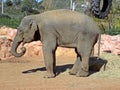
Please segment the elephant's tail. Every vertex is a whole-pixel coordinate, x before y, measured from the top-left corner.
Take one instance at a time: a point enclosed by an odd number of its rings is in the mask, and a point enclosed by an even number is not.
[[[98,42],[98,58],[100,55],[100,49],[101,37],[101,33],[100,33],[97,38]]]

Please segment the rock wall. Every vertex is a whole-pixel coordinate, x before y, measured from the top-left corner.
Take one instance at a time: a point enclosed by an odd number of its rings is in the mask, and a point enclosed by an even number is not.
[[[15,29],[10,28],[3,26],[4,27],[0,27],[0,60],[9,59],[7,58],[13,57],[11,53],[10,54],[11,45],[12,47],[12,42],[15,36],[17,30]]]
[[[101,38],[101,52],[106,52],[113,53],[119,55],[120,55],[120,35],[112,36],[103,34]]]
[[[12,44],[14,38],[17,30],[15,29],[13,29],[8,27],[2,26],[4,27],[0,27],[0,59],[3,60],[13,57],[15,57],[11,55],[10,51]],[[105,35],[105,34],[101,36],[100,52],[106,52],[113,53],[119,55],[120,55],[120,35],[113,36],[107,35]],[[43,56],[42,49],[42,43],[39,41],[35,41],[27,44],[25,44],[25,46],[27,49],[26,54],[23,56]],[[70,56],[75,56],[75,54],[74,49],[64,48],[59,47],[58,49],[57,47],[57,50],[56,55],[59,56],[65,55]],[[98,48],[98,44],[96,44],[95,47],[95,52],[97,55]]]

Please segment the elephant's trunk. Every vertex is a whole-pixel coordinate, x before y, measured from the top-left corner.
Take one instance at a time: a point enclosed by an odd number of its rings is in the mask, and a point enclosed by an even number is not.
[[[18,46],[19,46],[22,41],[18,41],[20,42],[14,40],[13,44],[12,45],[11,51],[10,52],[16,57],[20,57],[24,55],[26,51],[26,48],[24,47],[21,48],[21,52],[19,54],[17,51]]]

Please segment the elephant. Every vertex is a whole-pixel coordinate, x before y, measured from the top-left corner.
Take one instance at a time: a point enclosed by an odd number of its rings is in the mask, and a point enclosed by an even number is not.
[[[44,58],[44,62],[46,67],[47,73],[44,77],[47,78],[52,78],[56,76],[55,68],[56,66],[56,59],[55,52],[58,46],[59,47],[74,48],[77,55],[77,59],[75,62],[75,63],[69,73],[73,75],[75,75],[79,77],[85,77],[89,76],[89,59],[92,49],[97,41],[99,36],[100,32],[98,27],[92,18],[88,16],[83,13],[80,13],[78,12],[65,9],[60,9],[56,10],[53,10],[44,12],[44,13],[33,15],[25,16],[22,20],[18,28],[17,27],[17,32],[12,44],[11,51],[12,54],[17,57],[20,57],[24,55],[26,51],[26,49],[24,46],[25,43],[28,43],[33,41],[40,40],[42,43],[43,54]],[[21,52],[17,52],[17,49],[20,44],[22,44]]]

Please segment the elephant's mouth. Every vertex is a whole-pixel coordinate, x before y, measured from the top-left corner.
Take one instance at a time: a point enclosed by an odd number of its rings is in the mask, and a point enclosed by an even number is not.
[[[33,41],[33,39],[23,39],[22,44],[24,47],[24,44],[29,43]]]

